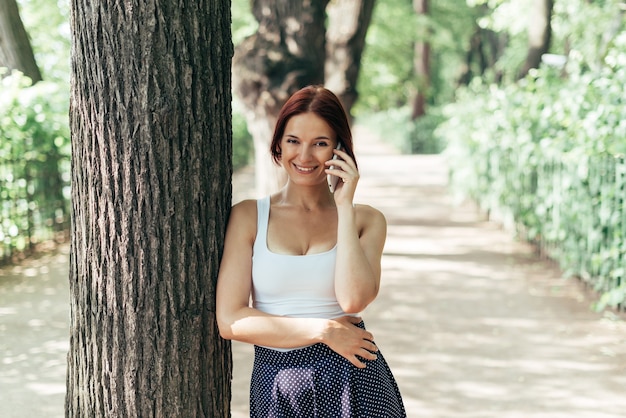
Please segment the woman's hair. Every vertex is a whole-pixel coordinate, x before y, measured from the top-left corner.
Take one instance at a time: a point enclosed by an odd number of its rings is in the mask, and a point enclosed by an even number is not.
[[[341,145],[343,150],[356,162],[353,147],[352,136],[346,112],[337,96],[329,90],[321,86],[308,86],[301,89],[292,95],[283,106],[279,113],[271,144],[270,149],[274,162],[278,164],[280,160],[282,152],[280,144],[288,121],[294,116],[309,112],[313,113],[325,121],[335,133],[338,141]]]

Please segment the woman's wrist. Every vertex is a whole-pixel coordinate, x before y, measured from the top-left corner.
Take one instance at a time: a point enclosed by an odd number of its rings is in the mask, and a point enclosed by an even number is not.
[[[354,213],[355,208],[355,204],[350,202],[349,203],[337,204],[337,209],[339,213],[341,212],[345,212]]]
[[[317,318],[312,320],[316,322],[311,328],[314,329],[313,338],[313,343],[320,343],[327,344],[327,339],[328,331],[331,326],[330,321],[332,320],[326,319]]]

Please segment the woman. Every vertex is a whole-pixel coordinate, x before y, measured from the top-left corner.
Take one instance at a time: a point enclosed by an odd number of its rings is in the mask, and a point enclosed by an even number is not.
[[[377,295],[380,281],[382,252],[386,236],[386,221],[381,212],[369,206],[352,204],[359,177],[348,121],[344,110],[336,96],[324,87],[309,86],[295,93],[284,105],[279,115],[271,146],[272,159],[286,170],[288,180],[282,190],[263,199],[243,201],[232,207],[217,286],[217,318],[221,337],[255,344],[255,356],[250,392],[250,417],[376,417],[393,418],[406,416],[396,383],[386,363],[358,315]],[[327,175],[340,177],[333,194],[329,189]]]

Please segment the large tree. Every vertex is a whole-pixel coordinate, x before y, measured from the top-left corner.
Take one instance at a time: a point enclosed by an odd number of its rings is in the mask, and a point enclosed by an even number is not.
[[[229,417],[231,358],[229,343],[219,338],[215,320],[214,292],[227,215],[231,204],[231,65],[230,2],[209,0],[147,1],[71,0],[71,22],[73,41],[71,97],[72,177],[72,219],[70,273],[71,329],[67,384],[66,413],[67,417]]]
[[[36,62],[31,44],[20,16],[18,6],[15,0],[2,0],[0,3],[0,67],[6,67],[10,70],[19,70],[31,79],[33,83],[41,80],[42,76]]]

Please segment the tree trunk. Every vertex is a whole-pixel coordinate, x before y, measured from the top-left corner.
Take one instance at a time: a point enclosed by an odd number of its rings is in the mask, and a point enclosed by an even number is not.
[[[33,84],[41,80],[42,76],[36,62],[29,38],[19,14],[19,10],[17,5],[16,0],[4,0],[0,2],[0,67],[6,67],[10,70],[19,70],[31,79]]]
[[[231,203],[231,65],[230,2],[185,0],[174,2],[162,0],[129,1],[71,0],[71,18],[73,46],[70,120],[72,141],[72,220],[70,268],[71,322],[66,405],[66,417],[229,417],[231,358],[230,344],[219,337],[215,319],[214,293],[227,217]]]
[[[278,112],[289,96],[306,85],[324,83],[325,39],[325,8],[328,0],[302,2],[289,0],[252,0],[252,12],[259,24],[257,33],[246,39],[235,49],[233,83],[235,92],[243,102],[249,129],[253,137],[255,150],[255,167],[257,194],[261,196],[275,191],[285,183],[283,173],[272,162],[269,151],[269,147]]]
[[[430,45],[427,40],[429,31],[423,31],[422,39],[415,43],[414,52],[414,70],[417,81],[417,91],[414,98],[412,111],[411,120],[416,120],[426,114],[426,96],[430,86]],[[416,14],[424,16],[428,16],[428,0],[413,0],[413,6]]]
[[[335,0],[329,4],[327,9],[328,19],[328,26],[326,36],[325,86],[336,94],[341,100],[346,111],[350,116],[351,108],[359,96],[356,87],[360,68],[362,52],[364,51],[366,35],[371,21],[375,0]]]
[[[542,55],[548,52],[551,40],[551,22],[554,0],[534,0],[529,20],[528,33],[528,50],[526,59],[518,76],[520,79],[525,77],[532,68],[538,68],[541,62]]]
[[[503,78],[503,70],[496,68],[497,62],[503,55],[508,43],[508,38],[505,33],[497,33],[489,29],[482,28],[477,23],[474,28],[474,32],[471,37],[464,64],[458,81],[458,85],[468,85],[475,76],[485,76],[488,70],[493,70],[493,82],[500,84]],[[477,20],[493,11],[486,5],[479,6]]]

